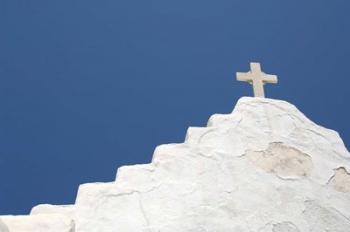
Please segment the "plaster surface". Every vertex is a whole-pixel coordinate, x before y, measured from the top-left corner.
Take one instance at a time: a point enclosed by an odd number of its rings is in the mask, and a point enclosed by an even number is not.
[[[207,127],[192,127],[188,129],[184,143],[161,145],[156,148],[151,163],[119,167],[115,182],[82,184],[79,188],[75,204],[70,206],[40,205],[32,209],[31,216],[0,216],[0,232],[33,231],[59,231],[97,232],[101,231],[144,232],[197,232],[207,231],[230,232],[234,231],[245,232],[350,232],[350,198],[349,185],[350,155],[337,132],[317,125],[304,116],[297,108],[288,102],[263,98],[242,97],[231,114],[215,114],[209,120]]]

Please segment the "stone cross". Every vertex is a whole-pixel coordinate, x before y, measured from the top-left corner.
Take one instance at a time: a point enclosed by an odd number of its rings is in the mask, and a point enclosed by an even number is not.
[[[238,82],[239,81],[244,81],[248,82],[253,85],[254,96],[256,97],[260,97],[264,98],[265,97],[263,84],[267,83],[271,83],[275,84],[279,81],[278,80],[276,75],[265,74],[261,69],[260,63],[250,63],[250,65],[251,71],[250,71],[246,73],[237,72],[236,74]]]

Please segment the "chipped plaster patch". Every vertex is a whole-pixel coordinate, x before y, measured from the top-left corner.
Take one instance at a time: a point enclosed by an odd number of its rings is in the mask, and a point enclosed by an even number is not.
[[[246,155],[251,162],[255,165],[267,172],[274,173],[279,177],[285,179],[299,179],[302,177],[309,175],[313,167],[312,160],[310,156],[292,147],[287,146],[280,143],[270,143],[268,148],[264,151],[247,151]]]
[[[350,174],[344,167],[340,167],[335,170],[335,173],[331,178],[329,182],[332,187],[337,191],[346,193],[350,192]]]

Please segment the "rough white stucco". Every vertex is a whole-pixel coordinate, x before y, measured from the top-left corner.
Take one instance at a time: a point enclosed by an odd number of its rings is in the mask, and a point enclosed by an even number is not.
[[[42,215],[20,216],[5,216],[1,217],[0,222],[0,231],[3,232],[62,232],[75,232],[75,227],[74,222],[72,219],[60,214],[40,214]]]
[[[244,97],[239,100],[233,112],[226,115],[219,114],[211,116],[206,128],[189,128],[184,143],[163,145],[156,148],[151,164],[126,166],[118,168],[116,182],[83,184],[79,188],[75,205],[67,206],[40,205],[34,208],[29,216],[14,217],[10,216],[0,217],[0,232],[43,231],[58,231],[99,232],[141,232],[183,232],[208,231],[229,232],[233,231],[246,232],[350,232],[350,192],[349,188],[350,156],[337,132],[319,126],[309,120],[292,105],[284,101],[260,98],[252,98]]]

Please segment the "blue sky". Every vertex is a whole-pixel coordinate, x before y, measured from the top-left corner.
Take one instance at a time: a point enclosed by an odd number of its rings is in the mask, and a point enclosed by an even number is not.
[[[349,110],[350,13],[350,2],[346,0],[333,0],[285,1],[275,0],[233,1],[185,0],[169,1],[159,0],[105,1],[77,0],[48,1],[0,0],[0,144],[0,214],[27,214],[32,206],[41,203],[64,204],[73,203],[80,183],[111,181],[115,178],[117,166],[150,162],[154,148],[161,143],[183,142],[188,126],[204,126],[212,113],[230,113],[239,97],[251,95],[250,85],[235,81],[235,71],[248,71],[250,61],[260,61],[265,72],[278,75],[280,84],[266,87],[267,97],[286,100],[294,104],[316,123],[338,131],[348,147],[350,142]]]

